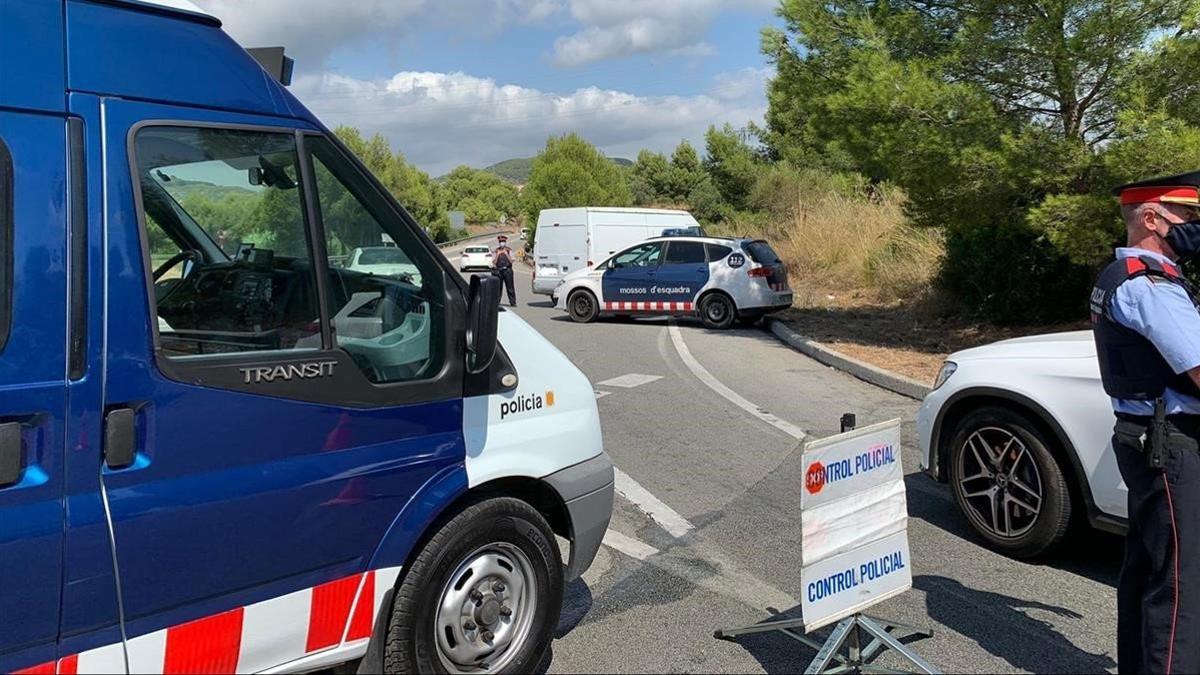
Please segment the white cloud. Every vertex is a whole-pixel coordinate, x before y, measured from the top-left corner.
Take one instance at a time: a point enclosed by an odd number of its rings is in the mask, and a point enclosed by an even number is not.
[[[225,30],[243,46],[287,46],[289,54],[308,63],[321,64],[338,47],[374,38],[403,39],[407,33],[431,22],[458,26],[468,33],[491,33],[513,24],[542,21],[563,9],[562,0],[203,0],[194,0],[199,6],[222,20]]]
[[[619,58],[641,53],[664,52],[676,55],[709,55],[712,51],[711,46],[704,42],[704,37],[720,11],[740,7],[763,9],[775,6],[777,0],[570,0],[571,15],[585,27],[574,34],[558,38],[555,43],[555,60],[559,65],[574,66],[610,58]]]
[[[408,159],[433,175],[441,175],[460,163],[480,167],[505,159],[535,154],[550,136],[576,131],[610,155],[633,158],[641,148],[668,152],[684,137],[699,145],[707,125],[729,122],[739,126],[751,120],[760,122],[766,106],[762,91],[741,85],[748,75],[741,72],[716,79],[710,93],[692,96],[638,96],[626,92],[587,87],[563,95],[460,73],[402,72],[386,80],[367,81],[330,73],[299,78],[293,88],[325,123],[354,125],[367,134],[383,133]]]

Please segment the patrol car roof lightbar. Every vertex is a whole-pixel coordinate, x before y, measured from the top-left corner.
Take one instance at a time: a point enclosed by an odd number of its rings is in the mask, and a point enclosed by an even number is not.
[[[264,70],[284,86],[290,86],[294,67],[294,60],[289,57],[285,56],[285,47],[274,47],[248,48],[247,52],[258,61]]]

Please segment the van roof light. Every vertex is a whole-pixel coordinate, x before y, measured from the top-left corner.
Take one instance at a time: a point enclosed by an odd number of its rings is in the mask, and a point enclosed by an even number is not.
[[[285,86],[290,86],[294,67],[294,60],[286,56],[284,46],[274,47],[248,48],[247,52],[256,59],[268,74]]]

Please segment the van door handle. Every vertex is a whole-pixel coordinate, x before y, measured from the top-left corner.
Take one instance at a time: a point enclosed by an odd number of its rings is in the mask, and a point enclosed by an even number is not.
[[[20,479],[22,467],[22,428],[19,422],[0,424],[0,488],[6,487],[16,484]]]
[[[107,466],[112,469],[120,469],[128,467],[134,463],[136,448],[136,438],[135,411],[130,408],[117,408],[109,411],[105,417],[104,442],[104,458]]]

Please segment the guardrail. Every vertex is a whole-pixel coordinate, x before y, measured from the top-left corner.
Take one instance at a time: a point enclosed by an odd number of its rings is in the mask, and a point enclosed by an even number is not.
[[[481,239],[493,238],[500,234],[511,234],[514,232],[510,229],[502,229],[486,233],[478,234],[449,241],[436,244],[437,247],[441,249],[448,248],[474,240]]]

